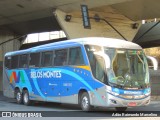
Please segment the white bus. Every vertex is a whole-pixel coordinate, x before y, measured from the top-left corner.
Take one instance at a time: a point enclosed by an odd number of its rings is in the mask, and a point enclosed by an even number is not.
[[[100,107],[114,107],[118,111],[127,109],[127,107],[132,107],[148,105],[150,102],[150,94],[151,92],[149,78],[148,66],[145,54],[140,46],[131,42],[126,41],[117,39],[107,38],[93,37],[88,38],[82,38],[52,43],[31,48],[24,50],[17,51],[6,53],[4,58],[3,89],[4,95],[8,97],[15,98],[18,104],[24,103],[22,104],[28,105],[34,101],[45,101],[62,103],[79,104],[83,111],[87,111],[91,110],[93,106]]]

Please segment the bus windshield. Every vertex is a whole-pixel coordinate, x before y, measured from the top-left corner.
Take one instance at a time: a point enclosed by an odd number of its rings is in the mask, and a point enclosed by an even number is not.
[[[149,85],[148,67],[146,59],[144,54],[142,50],[134,50],[118,49],[104,48],[104,52],[109,56],[111,64],[110,62],[111,67],[107,70],[108,78],[109,83],[119,86],[123,87],[124,88],[144,88]]]

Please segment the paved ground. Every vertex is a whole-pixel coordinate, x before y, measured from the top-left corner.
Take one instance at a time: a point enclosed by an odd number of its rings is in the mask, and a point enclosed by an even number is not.
[[[46,117],[48,115],[46,114],[53,116],[57,116],[53,118],[57,120],[65,119],[63,117],[66,119],[72,120],[72,119],[76,120],[87,119],[96,119],[100,120],[109,119],[115,119],[120,120],[118,119],[129,120],[135,120],[139,119],[144,120],[152,120],[156,119],[156,120],[160,119],[159,117],[146,117],[148,118],[143,117],[139,118],[129,117],[111,117],[113,114],[114,109],[96,109],[94,110],[96,111],[87,113],[88,112],[82,112],[80,108],[78,106],[74,105],[59,104],[51,103],[36,103],[32,106],[18,105],[15,101],[14,99],[9,99],[5,97],[3,97],[0,93],[0,111],[17,111],[21,113],[28,111],[44,113],[41,111],[48,111],[47,113],[45,112]],[[130,113],[130,111],[136,111],[139,113],[138,111],[147,111],[150,113],[151,113],[155,111],[159,111],[160,113],[160,101],[152,101],[150,105],[145,107],[142,107],[130,108],[126,111]],[[21,118],[11,118],[17,120]],[[47,118],[44,119],[46,120],[52,118]],[[5,119],[10,120],[7,118],[2,118]],[[43,120],[44,118],[40,118]],[[88,117],[83,117],[86,116]],[[133,112],[135,113],[137,112]],[[23,119],[25,119],[24,117]],[[30,118],[32,119],[34,118]],[[75,117],[72,117],[73,116]],[[1,120],[1,117],[0,119]],[[35,117],[34,119],[35,120]]]

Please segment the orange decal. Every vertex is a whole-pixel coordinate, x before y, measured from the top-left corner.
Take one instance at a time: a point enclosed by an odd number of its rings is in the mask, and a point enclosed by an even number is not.
[[[90,67],[88,66],[75,66],[78,68],[84,69],[90,71]]]
[[[10,79],[10,83],[12,83],[13,78],[13,74],[11,74]]]
[[[16,83],[17,79],[16,72],[12,72],[11,76],[10,77],[10,82],[11,84],[14,79]]]

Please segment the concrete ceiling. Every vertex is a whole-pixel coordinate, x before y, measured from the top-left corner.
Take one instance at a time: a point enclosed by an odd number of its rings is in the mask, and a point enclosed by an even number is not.
[[[143,24],[140,28],[135,37],[133,40],[133,42],[137,43],[138,44],[144,48],[157,47],[159,47],[160,45],[160,23],[158,22],[152,22],[144,24]]]
[[[124,15],[134,21],[141,20],[152,19],[156,18],[160,18],[160,0],[133,0],[131,1],[130,1],[122,3],[112,5],[112,7],[116,9]]]
[[[53,27],[58,23],[56,21],[52,21],[56,24],[50,24],[52,23],[51,19],[55,19],[51,17],[53,17],[53,11],[58,8],[66,12],[77,11],[75,10],[80,10],[80,4],[87,4],[89,8],[98,8],[98,7],[110,5],[121,13],[128,17],[130,19],[135,21],[145,19],[155,18],[160,17],[160,10],[159,3],[160,5],[160,0],[0,0],[0,29],[6,27],[20,34],[25,34],[31,32],[35,32],[33,31],[28,31],[28,32],[21,29],[19,28],[22,28],[18,25],[29,27],[25,29],[32,29],[33,26],[41,20],[41,24],[37,24],[37,26],[42,24],[43,23],[47,23],[52,26],[51,30],[57,30],[61,28],[57,25],[57,27]],[[50,22],[47,21],[49,20]]]
[[[129,0],[90,0],[0,0],[0,25],[8,24],[18,22],[26,21],[36,19],[45,18],[43,17],[53,16],[53,10],[57,8],[62,10],[66,12],[68,12],[76,10],[80,10],[80,4],[88,4],[89,6],[89,8],[98,7],[104,5],[111,5],[117,3],[128,1],[131,1]]]

